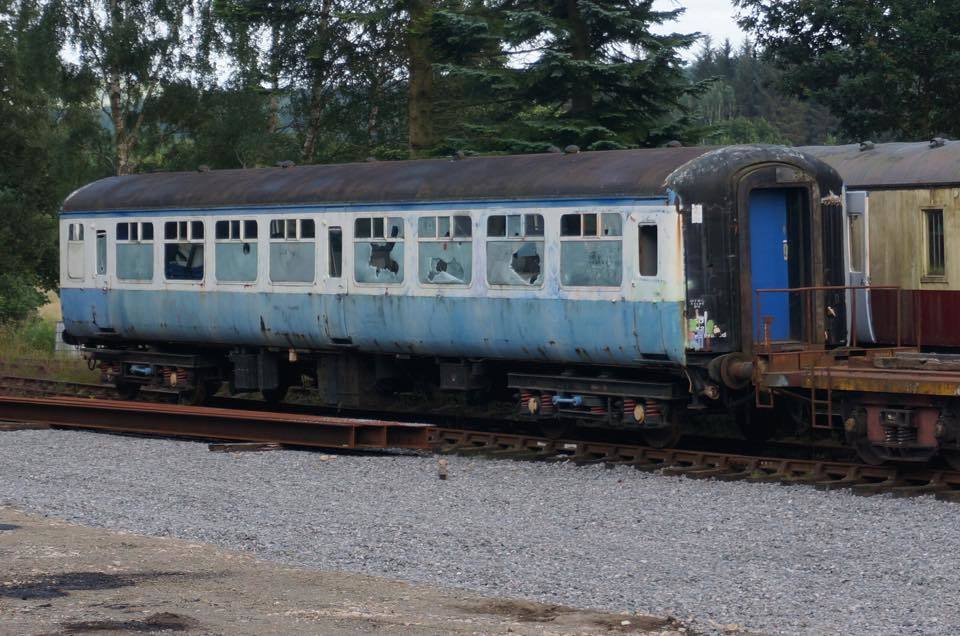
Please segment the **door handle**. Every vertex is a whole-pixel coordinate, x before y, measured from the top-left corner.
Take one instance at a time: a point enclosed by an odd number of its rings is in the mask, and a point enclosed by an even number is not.
[[[788,242],[786,239],[782,241],[782,245],[783,257],[784,261],[788,261],[789,259],[789,247]]]

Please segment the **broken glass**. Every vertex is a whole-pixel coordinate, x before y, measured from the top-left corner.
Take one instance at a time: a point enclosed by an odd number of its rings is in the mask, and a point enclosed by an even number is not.
[[[419,243],[419,260],[418,269],[420,282],[426,284],[470,284],[472,277],[472,243],[468,241],[425,241]]]
[[[487,280],[490,285],[530,286],[541,286],[542,277],[544,246],[544,241],[487,241]]]
[[[354,263],[355,267],[355,281],[362,283],[382,283],[389,284],[403,282],[403,242],[368,242],[364,241],[355,243]]]

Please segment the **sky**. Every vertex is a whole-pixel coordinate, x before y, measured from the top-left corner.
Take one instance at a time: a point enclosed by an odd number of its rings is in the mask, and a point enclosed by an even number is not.
[[[737,25],[735,21],[736,10],[730,0],[655,0],[654,7],[659,10],[670,10],[678,8],[685,8],[686,10],[677,21],[667,23],[657,30],[663,32],[679,32],[683,33],[698,32],[711,36],[715,44],[719,44],[725,39],[729,38],[736,48],[746,37]],[[692,53],[698,49],[697,44],[684,57],[688,58],[692,57]]]

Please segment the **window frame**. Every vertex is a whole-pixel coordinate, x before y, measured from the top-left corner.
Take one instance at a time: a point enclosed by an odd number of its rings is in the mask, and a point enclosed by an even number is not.
[[[86,256],[84,236],[84,224],[81,222],[68,222],[67,228],[65,266],[66,274],[66,279],[74,281],[83,281],[86,277]],[[71,273],[71,262],[72,264],[71,247],[80,247],[79,261],[80,269],[80,275],[76,276]]]
[[[921,209],[923,218],[922,227],[923,267],[922,282],[947,282],[946,253],[946,216],[944,207],[925,207]],[[934,214],[939,214],[939,249],[940,271],[934,271],[932,267],[932,257],[936,255],[932,251],[931,235],[934,231],[931,227],[931,219]]]
[[[385,287],[398,287],[404,285],[408,279],[407,274],[407,265],[405,261],[407,257],[406,245],[407,233],[407,216],[396,214],[392,215],[388,214],[379,213],[375,214],[368,214],[352,215],[350,218],[352,222],[351,243],[353,247],[351,255],[351,275],[348,280],[352,284],[370,288]],[[375,243],[373,242],[394,243],[400,242],[404,247],[403,257],[400,261],[400,265],[403,275],[399,281],[391,282],[370,282],[357,280],[356,273],[357,264],[356,259],[356,244],[361,243]],[[397,237],[373,236],[374,219],[382,219],[384,236],[388,232],[387,228],[391,226],[390,219],[397,219],[402,233]],[[370,236],[359,237],[357,231],[358,221],[370,219]]]
[[[473,218],[469,213],[465,214],[450,213],[442,214],[422,214],[416,217],[417,237],[417,280],[420,285],[441,288],[470,288],[473,283],[475,252]],[[451,242],[470,242],[470,280],[466,282],[456,283],[451,282],[441,283],[421,280],[420,269],[420,243],[448,243]],[[434,219],[435,236],[421,236],[420,231],[420,225],[421,219],[430,219]],[[456,232],[456,218],[467,219],[468,223],[469,234],[465,236]],[[450,236],[440,236],[440,218],[447,218]]]
[[[232,217],[214,219],[213,247],[214,267],[214,279],[218,285],[231,285],[248,286],[257,284],[260,279],[260,253],[259,244],[260,226],[258,218]],[[253,243],[257,248],[256,274],[254,279],[242,281],[238,280],[222,280],[219,275],[219,261],[217,257],[217,244],[236,244]],[[217,233],[219,224],[224,222],[228,224],[228,235],[232,233],[231,229],[233,221],[239,223],[240,238],[218,238]],[[256,224],[257,236],[248,238],[246,227],[249,222]]]
[[[127,284],[149,284],[153,282],[156,276],[156,250],[154,246],[156,242],[156,224],[152,221],[120,221],[115,224],[114,231],[114,255],[117,281]],[[119,250],[121,245],[131,245],[150,245],[151,277],[142,279],[124,278],[120,276],[120,257]],[[121,239],[119,229],[121,225],[127,226],[127,239]],[[151,238],[144,239],[143,226],[151,226]],[[130,238],[134,232],[130,231],[133,227],[137,228],[136,232],[137,238]]]
[[[169,284],[202,285],[206,280],[208,275],[206,241],[206,229],[204,219],[190,218],[177,218],[162,221],[163,229],[163,236],[161,240],[164,248],[161,253],[162,273],[163,282]],[[204,255],[203,276],[197,279],[167,278],[167,268],[166,245],[175,243],[199,244],[203,246]],[[167,227],[171,222],[175,225],[177,234],[175,238],[167,238]],[[201,230],[201,237],[194,237],[194,230],[198,223]],[[181,237],[180,230],[184,223],[186,228],[186,238]]]
[[[636,275],[643,280],[657,280],[661,278],[660,248],[660,225],[657,220],[641,219],[636,222],[637,232],[637,252]],[[639,242],[642,236],[642,227],[652,227],[655,229],[656,251],[656,258],[655,262],[656,270],[655,274],[643,274],[641,270],[642,266],[639,251]],[[626,240],[623,244],[626,245]]]
[[[624,261],[625,245],[623,228],[626,220],[630,217],[620,212],[598,211],[594,212],[584,211],[572,211],[561,214],[560,219],[560,261],[558,269],[558,284],[561,289],[570,291],[585,290],[599,290],[610,291],[623,289],[626,277]],[[563,261],[562,242],[604,241],[608,242],[619,241],[621,245],[620,262],[620,283],[615,285],[572,285],[564,284],[563,279],[564,266]],[[609,214],[620,217],[620,231],[618,235],[602,235],[603,221],[603,216]],[[562,230],[564,217],[577,214],[580,218],[580,235],[563,235]],[[584,224],[583,216],[596,215],[596,234],[584,234]],[[655,277],[643,277],[648,279]]]
[[[541,290],[544,286],[548,271],[546,266],[547,252],[546,220],[543,214],[538,212],[520,212],[516,213],[490,214],[486,216],[484,242],[484,279],[488,288],[500,290]],[[513,285],[501,283],[492,283],[489,279],[489,267],[487,263],[489,259],[489,250],[488,246],[490,242],[509,242],[517,243],[532,242],[540,242],[543,246],[543,257],[540,267],[539,283],[528,285]],[[490,235],[490,220],[495,217],[504,217],[504,236]],[[527,217],[540,217],[542,233],[538,234],[527,234],[528,227]],[[509,216],[520,216],[520,235],[509,235]]]
[[[291,286],[298,286],[303,287],[316,285],[318,280],[318,260],[317,255],[319,243],[317,239],[317,228],[318,224],[316,219],[308,216],[298,216],[293,215],[269,219],[267,226],[268,250],[266,258],[267,279],[270,285]],[[312,277],[310,281],[278,281],[273,279],[273,269],[271,265],[273,245],[281,243],[311,243],[315,246],[312,250],[314,260]],[[275,222],[282,222],[284,229],[284,237],[273,237],[272,227]],[[313,224],[313,236],[303,238],[303,225],[305,221]],[[295,221],[295,237],[286,236],[290,221]]]

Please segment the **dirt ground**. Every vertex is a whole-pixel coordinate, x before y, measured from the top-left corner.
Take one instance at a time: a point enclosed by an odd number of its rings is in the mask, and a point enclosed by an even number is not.
[[[93,529],[0,507],[0,635],[128,634],[181,633],[191,636],[209,634],[239,635],[252,634],[497,634],[564,635],[630,633],[679,634],[692,633],[675,621],[652,617],[602,613],[507,599],[492,599],[467,592],[412,584],[363,575],[286,567],[203,544]]]

